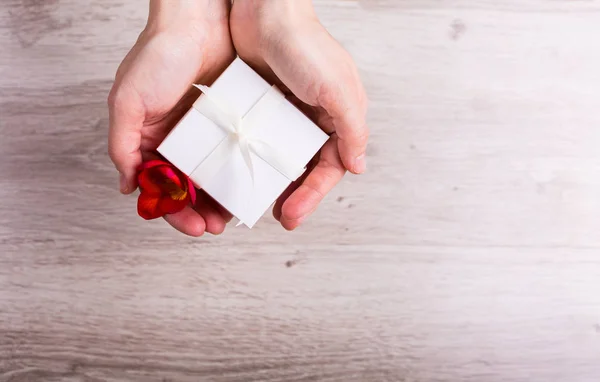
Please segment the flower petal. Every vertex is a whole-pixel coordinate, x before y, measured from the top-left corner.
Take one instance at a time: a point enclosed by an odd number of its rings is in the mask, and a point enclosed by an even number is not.
[[[142,171],[148,169],[163,165],[169,166],[173,166],[169,163],[161,160],[153,160],[142,163],[139,167],[137,171]]]
[[[165,181],[170,181],[178,187],[183,189],[182,178],[182,173],[173,166],[169,164],[169,165],[158,166],[155,170],[160,176],[164,177]]]
[[[159,206],[160,197],[156,195],[151,194],[142,192],[138,198],[138,214],[143,218],[147,220],[155,219],[163,216],[164,214],[160,211]]]
[[[162,193],[162,188],[161,190],[160,184],[156,183],[155,169],[147,169],[142,171],[138,175],[138,184],[141,190],[148,193],[159,195]]]
[[[174,214],[181,211],[189,204],[190,200],[194,203],[196,199],[196,191],[193,184],[189,178],[170,163],[159,160],[154,160],[143,163],[140,167],[140,171],[138,175],[138,183],[140,187],[141,193],[138,200],[138,214],[145,219],[149,220],[164,216],[168,214]]]
[[[192,203],[193,206],[196,202],[196,190],[194,185],[192,181],[189,177],[185,177],[187,178],[188,187],[188,191],[191,203]]]
[[[158,205],[158,209],[162,212],[163,216],[167,214],[173,214],[179,212],[185,208],[189,202],[187,198],[180,200],[175,200],[171,198],[171,197],[167,195],[160,198]]]

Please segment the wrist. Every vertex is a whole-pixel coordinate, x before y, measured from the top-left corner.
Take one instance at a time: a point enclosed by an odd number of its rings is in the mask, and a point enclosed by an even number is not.
[[[294,25],[308,19],[315,19],[316,15],[313,7],[312,0],[233,0],[240,3],[247,2],[260,18],[260,22],[264,24],[269,24],[278,23],[284,25]]]
[[[311,0],[234,0],[234,7],[236,14],[235,22],[232,19],[232,25],[235,23],[246,23],[256,29],[263,37],[270,36],[275,37],[287,33],[292,33],[305,26],[307,22],[313,21],[317,19]]]
[[[204,24],[212,18],[219,20],[223,19],[227,20],[228,16],[230,0],[150,0],[149,14],[146,28],[146,32],[151,34],[158,33],[177,28],[186,28],[192,24],[196,28]]]

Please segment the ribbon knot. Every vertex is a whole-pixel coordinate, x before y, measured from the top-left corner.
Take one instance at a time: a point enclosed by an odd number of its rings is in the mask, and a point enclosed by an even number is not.
[[[258,127],[259,122],[264,122],[264,114],[271,108],[286,100],[283,94],[274,86],[263,96],[245,116],[241,117],[235,114],[230,107],[217,96],[211,88],[201,85],[193,85],[202,91],[208,102],[197,102],[193,107],[227,133],[227,136],[208,157],[203,160],[192,173],[192,178],[199,178],[200,182],[207,181],[218,172],[230,157],[232,148],[237,147],[240,151],[254,185],[255,181],[254,169],[251,152],[258,156],[291,181],[295,181],[305,170],[304,164],[300,165],[291,161],[274,147],[255,136],[253,133]]]

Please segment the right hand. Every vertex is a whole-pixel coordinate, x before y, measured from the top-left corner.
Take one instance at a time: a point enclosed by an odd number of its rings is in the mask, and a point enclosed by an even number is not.
[[[150,14],[147,25],[134,46],[119,67],[108,101],[110,118],[109,139],[109,154],[119,173],[121,193],[130,194],[137,189],[137,167],[145,160],[150,158],[165,137],[191,106],[198,95],[191,90],[191,83],[211,84],[233,60],[235,55],[229,32],[230,0],[216,0],[174,1],[152,0],[150,4]],[[205,231],[215,234],[221,233],[231,216],[207,195],[200,191],[195,207],[189,206],[178,214],[168,215],[164,218],[176,229],[191,236],[201,236]]]
[[[230,25],[234,44],[239,55],[265,78],[281,87],[291,100],[311,117],[331,138],[320,151],[315,165],[304,179],[294,183],[278,200],[274,208],[274,215],[287,230],[294,230],[313,212],[324,197],[342,178],[347,170],[355,174],[363,173],[366,168],[365,156],[369,132],[366,122],[367,98],[355,64],[346,50],[330,35],[317,18],[310,0],[236,0],[233,6]]]

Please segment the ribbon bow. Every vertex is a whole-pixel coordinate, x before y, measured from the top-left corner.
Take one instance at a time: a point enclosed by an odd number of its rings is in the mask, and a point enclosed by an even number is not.
[[[193,107],[228,134],[226,138],[201,162],[193,172],[193,178],[206,181],[216,174],[226,163],[235,147],[239,148],[253,183],[255,182],[255,175],[251,152],[261,158],[291,181],[298,179],[305,170],[304,165],[299,165],[291,161],[268,143],[256,137],[253,133],[264,119],[265,114],[281,104],[285,99],[284,95],[274,86],[242,117],[233,112],[231,108],[216,95],[213,89],[203,85],[193,85],[204,93],[206,100],[199,100]]]

